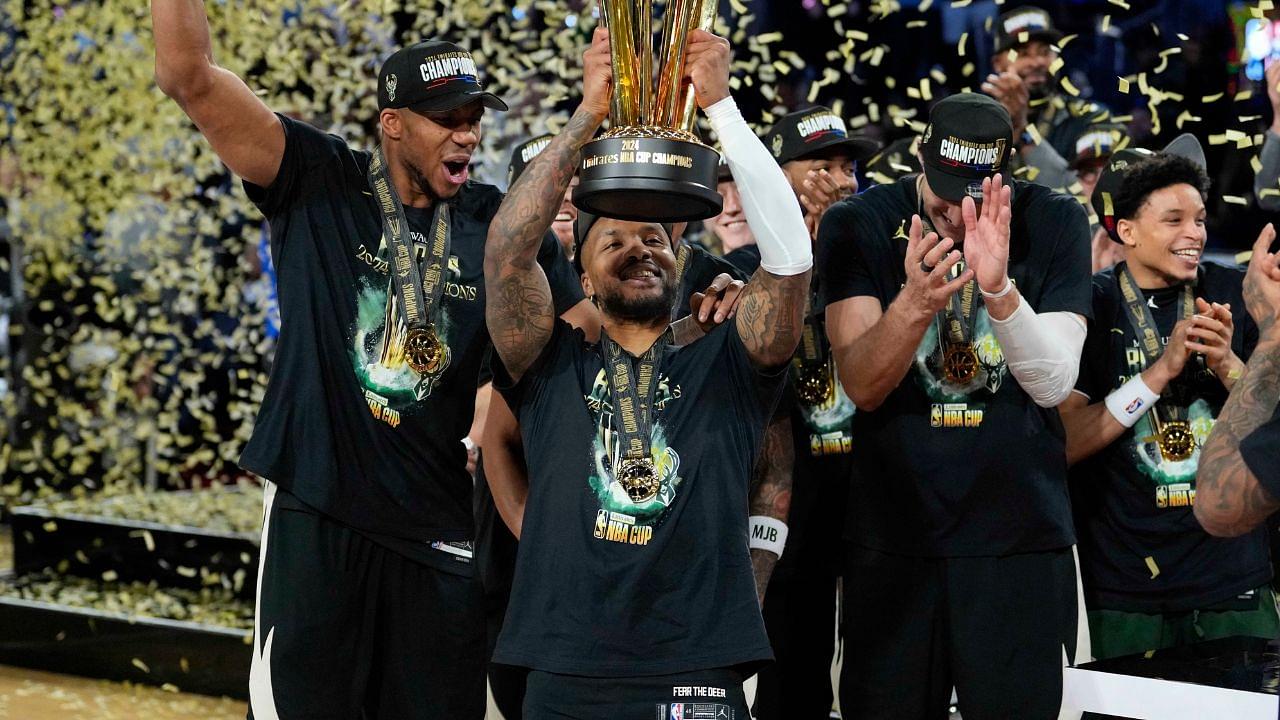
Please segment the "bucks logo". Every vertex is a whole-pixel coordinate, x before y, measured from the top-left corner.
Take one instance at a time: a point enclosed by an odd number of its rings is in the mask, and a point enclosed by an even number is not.
[[[389,100],[393,102],[395,101],[398,82],[398,77],[394,74],[390,74],[386,79],[386,87]]]
[[[772,144],[772,151],[775,157],[780,157],[782,151],[784,140],[781,134],[774,137]]]

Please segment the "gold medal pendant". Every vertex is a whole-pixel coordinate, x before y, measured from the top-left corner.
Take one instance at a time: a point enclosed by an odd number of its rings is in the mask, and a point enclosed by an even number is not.
[[[798,398],[805,406],[819,406],[829,398],[831,386],[830,378],[825,365],[820,368],[813,368],[801,367],[796,382],[796,390]]]
[[[1191,457],[1195,448],[1195,437],[1188,422],[1179,420],[1164,423],[1160,430],[1158,441],[1159,448],[1163,458],[1168,461],[1184,461]]]
[[[660,488],[660,483],[656,467],[652,458],[624,458],[621,462],[616,478],[633,502],[638,503],[649,501],[656,496]]]
[[[954,343],[948,345],[945,351],[943,362],[943,370],[945,378],[954,385],[963,386],[967,385],[975,379],[977,375],[979,362],[976,352],[970,343]]]
[[[420,328],[410,330],[404,344],[404,352],[407,363],[413,371],[420,375],[428,375],[433,374],[439,370],[443,363],[445,352],[445,347],[436,334],[433,325],[424,329]]]

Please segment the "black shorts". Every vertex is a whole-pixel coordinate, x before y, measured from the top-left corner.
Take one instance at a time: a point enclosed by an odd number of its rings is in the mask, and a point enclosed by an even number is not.
[[[470,572],[453,572],[411,560],[346,526],[310,510],[285,494],[270,485],[266,487],[252,667],[250,674],[250,718],[256,720],[295,719],[403,718],[481,720],[485,713],[485,625],[480,587]]]
[[[1059,716],[1064,664],[1075,661],[1079,615],[1076,566],[1071,548],[1003,557],[920,558],[891,555],[852,545],[847,550],[844,589],[844,653],[839,695],[844,716],[861,720],[945,720],[953,686],[958,694],[960,712],[966,720],[1053,720]]]
[[[663,720],[751,720],[745,699],[742,675],[731,669],[714,669],[659,676],[619,678],[586,677],[531,671],[528,676],[523,717],[527,720]]]

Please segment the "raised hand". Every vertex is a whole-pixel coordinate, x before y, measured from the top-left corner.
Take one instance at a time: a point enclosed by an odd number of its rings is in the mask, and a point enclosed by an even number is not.
[[[694,29],[689,33],[686,53],[685,80],[692,84],[698,106],[705,110],[729,95],[729,71],[731,58],[730,45],[726,39],[700,29]]]
[[[600,26],[595,29],[590,47],[583,55],[583,96],[580,107],[602,121],[609,114],[612,94],[612,69],[609,33],[607,28]]]
[[[931,232],[922,237],[922,223],[919,215],[914,215],[911,221],[906,256],[904,263],[907,280],[899,296],[920,319],[930,319],[947,305],[952,295],[975,276],[972,268],[967,269],[954,279],[949,279],[951,271],[963,256],[960,252],[952,249],[954,244],[950,238],[939,241],[937,233]]]
[[[1003,185],[1002,177],[998,175],[983,180],[983,202],[980,212],[971,197],[965,197],[962,202],[962,214],[966,229],[963,247],[965,261],[974,274],[981,289],[987,293],[992,294],[1000,292],[1008,281],[1007,272],[1009,253],[1011,210],[1011,188]]]
[[[822,216],[830,206],[840,199],[849,195],[851,191],[849,187],[841,185],[824,169],[816,171],[812,170],[808,171],[799,195],[801,203],[805,210],[804,219],[812,240],[816,239]]]
[[[1003,105],[1009,113],[1013,128],[1013,134],[1015,138],[1021,135],[1028,123],[1029,91],[1022,79],[1014,72],[1005,72],[998,74],[991,74],[981,86],[982,91],[991,96]]]
[[[1247,309],[1260,329],[1260,340],[1280,341],[1280,296],[1280,254],[1270,252],[1270,247],[1276,236],[1273,224],[1268,223],[1257,238],[1243,284],[1243,294]]]
[[[1229,304],[1210,303],[1201,298],[1196,298],[1196,314],[1190,318],[1190,325],[1187,331],[1187,347],[1190,351],[1204,354],[1207,365],[1228,389],[1243,369],[1244,364],[1234,353],[1231,347],[1234,325]]]
[[[1192,319],[1184,319],[1177,322],[1162,355],[1150,368],[1143,372],[1144,381],[1153,392],[1160,393],[1176,378],[1182,373],[1191,351],[1188,346],[1188,333],[1193,326]]]

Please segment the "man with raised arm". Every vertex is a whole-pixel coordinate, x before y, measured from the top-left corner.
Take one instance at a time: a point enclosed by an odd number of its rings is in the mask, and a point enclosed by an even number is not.
[[[486,108],[505,110],[502,100],[482,89],[472,56],[454,44],[434,39],[398,50],[386,60],[377,79],[380,143],[372,152],[353,149],[342,139],[272,112],[237,76],[215,65],[203,3],[196,0],[153,0],[157,83],[191,118],[269,221],[283,323],[272,376],[241,465],[267,479],[250,687],[252,718],[482,718],[485,712],[483,611],[470,563],[472,485],[462,440],[471,425],[477,377],[490,340],[482,317],[486,299],[482,265],[486,232],[502,196],[495,188],[470,181],[467,172]],[[592,314],[554,236],[545,233],[532,243],[555,298],[549,313]]]
[[[851,717],[908,720],[942,716],[955,686],[965,717],[1039,719],[1058,717],[1064,657],[1074,658],[1077,642],[1077,586],[1062,426],[1054,409],[1073,388],[1090,308],[1088,223],[1083,208],[1072,198],[1031,183],[1005,180],[1013,132],[1007,111],[989,96],[960,93],[935,104],[920,146],[924,172],[873,188],[828,210],[820,229],[818,253],[828,332],[840,381],[855,405],[845,573],[845,655],[840,690],[842,710]]]
[[[497,351],[495,385],[505,393],[520,422],[529,471],[529,489],[513,591],[494,661],[530,668],[524,715],[528,718],[632,718],[677,717],[697,703],[727,717],[748,718],[741,681],[771,655],[759,611],[748,547],[748,484],[764,431],[798,340],[812,254],[802,217],[781,172],[742,118],[728,92],[729,47],[724,39],[696,30],[690,33],[686,72],[732,167],[762,253],[762,265],[745,290],[734,319],[688,345],[673,345],[667,332],[678,281],[671,230],[656,222],[630,222],[579,214],[575,236],[585,289],[601,310],[603,330],[597,343],[555,319],[545,274],[534,261],[538,238],[552,221],[583,147],[608,113],[612,78],[607,30],[598,29],[584,60],[584,98],[569,124],[533,162],[512,190],[491,227],[485,262],[486,281],[495,298],[486,313]]]
[[[1236,537],[1251,532],[1280,508],[1280,416],[1276,412],[1280,396],[1280,254],[1270,251],[1276,235],[1274,225],[1268,224],[1255,243],[1243,284],[1243,298],[1249,313],[1258,326],[1258,342],[1241,378],[1237,380],[1202,451],[1197,477],[1198,493],[1194,514],[1207,532],[1217,537]]]

